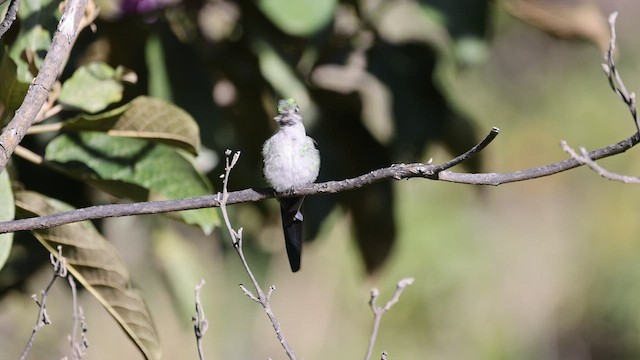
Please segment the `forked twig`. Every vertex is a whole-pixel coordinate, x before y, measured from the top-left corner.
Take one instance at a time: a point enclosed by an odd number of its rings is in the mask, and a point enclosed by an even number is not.
[[[40,299],[39,301],[35,293],[32,297],[39,309],[35,326],[33,327],[31,335],[20,358],[20,360],[26,359],[29,352],[33,345],[37,332],[45,325],[51,324],[51,320],[46,309],[46,303],[48,294],[57,277],[66,277],[68,273],[66,266],[66,260],[62,255],[62,247],[58,245],[58,257],[57,257],[50,253],[50,261],[53,267],[54,274],[46,287],[41,293]]]
[[[74,279],[72,275],[68,273],[67,277],[72,293],[73,317],[72,333],[69,338],[72,354],[72,359],[77,360],[82,359],[87,352],[89,345],[89,341],[87,335],[88,329],[86,321],[84,316],[82,307],[78,305],[77,296],[77,287]],[[80,329],[80,339],[78,339],[77,330]]]
[[[194,331],[196,338],[199,357],[200,360],[204,360],[204,355],[202,343],[203,338],[208,329],[208,320],[206,319],[200,297],[202,288],[206,282],[202,278],[195,288],[195,298],[196,316],[192,317],[192,321],[194,322]]]
[[[229,218],[226,206],[228,198],[228,182],[231,170],[236,164],[240,156],[240,152],[234,152],[231,161],[228,157],[233,153],[229,150],[226,150],[225,167],[225,172],[221,177],[223,180],[223,186],[222,193],[217,195],[225,224],[231,238],[233,247],[237,252],[244,267],[255,289],[256,294],[254,294],[242,284],[239,285],[244,294],[261,305],[265,311],[271,322],[277,337],[287,356],[292,360],[296,359],[295,353],[286,340],[279,323],[270,305],[270,299],[275,287],[271,285],[268,292],[265,294],[255,277],[248,264],[243,251],[242,242],[242,227],[236,231],[232,226]]]
[[[640,123],[638,119],[638,114],[636,106],[636,96],[635,92],[629,93],[618,71],[614,61],[614,55],[616,43],[616,32],[615,28],[618,12],[614,12],[609,16],[610,34],[611,32],[609,47],[604,56],[606,63],[601,65],[609,81],[610,87],[614,92],[627,106],[632,116],[638,134],[640,134]],[[640,184],[640,178],[626,175],[618,174],[607,170],[596,163],[587,151],[585,147],[579,147],[580,155],[562,139],[561,146],[574,160],[586,165],[591,169],[606,179],[625,183]]]
[[[409,277],[401,279],[397,284],[395,292],[391,299],[382,307],[376,306],[376,301],[379,295],[379,291],[376,287],[371,289],[371,295],[369,303],[370,306],[374,315],[374,320],[373,324],[367,352],[364,360],[370,360],[374,347],[378,332],[382,316],[386,312],[394,305],[398,302],[401,295],[405,288],[413,283],[414,278]],[[386,351],[381,354],[381,359],[386,359],[387,355]]]

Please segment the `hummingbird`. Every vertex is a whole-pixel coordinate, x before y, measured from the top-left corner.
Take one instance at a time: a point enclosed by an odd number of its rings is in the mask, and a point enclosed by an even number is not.
[[[298,104],[292,99],[283,99],[278,102],[278,114],[274,119],[278,125],[278,131],[264,143],[262,150],[264,161],[263,175],[277,193],[283,193],[299,187],[313,183],[318,177],[320,166],[320,155],[314,140],[307,136]],[[279,198],[286,249],[292,272],[296,272],[300,269],[302,246],[302,230],[303,218],[302,207],[304,196],[295,197]]]

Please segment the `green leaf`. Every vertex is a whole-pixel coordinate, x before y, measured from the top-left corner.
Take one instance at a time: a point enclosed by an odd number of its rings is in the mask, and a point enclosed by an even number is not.
[[[297,36],[311,36],[329,24],[334,15],[337,4],[337,0],[260,0],[257,5],[263,13],[279,28],[287,34]]]
[[[7,170],[0,172],[0,221],[14,220],[15,211],[14,200],[10,181]],[[13,233],[7,233],[5,234],[0,234],[0,271],[4,266],[10,253],[13,241]]]
[[[21,22],[20,31],[15,41],[11,46],[9,52],[11,57],[16,63],[18,67],[18,78],[24,82],[31,82],[34,76],[36,71],[40,66],[51,44],[51,39],[57,25],[59,15],[58,6],[59,2],[51,0],[23,0],[20,5],[18,16]]]
[[[157,99],[141,96],[136,98],[130,103],[116,109],[99,114],[93,115],[83,114],[67,121],[63,125],[63,129],[74,130],[101,131],[113,136],[146,139],[161,142],[184,149],[195,155],[200,146],[200,137],[198,124],[188,113],[176,106]]]
[[[126,196],[136,201],[145,201],[150,199],[179,199],[210,194],[212,190],[208,180],[195,170],[191,156],[166,145],[136,139],[112,137],[99,132],[83,132],[75,134],[60,135],[48,144],[44,157],[49,161],[56,162],[70,174],[117,196]],[[218,223],[217,213],[211,208],[183,211],[179,213],[184,222],[198,225],[208,235]]]
[[[0,102],[3,106],[0,124],[5,124],[13,115],[15,111],[21,104],[28,90],[31,81],[21,81],[18,77],[18,69],[16,63],[8,56],[7,52],[3,52],[2,59],[0,63],[0,86]]]
[[[126,266],[116,248],[101,235],[89,221],[85,221],[46,229],[33,231],[34,236],[51,253],[57,256],[56,246],[62,245],[62,254],[67,260],[67,268],[80,283],[96,298],[115,319],[144,355],[146,359],[160,359],[161,353],[158,334],[147,306],[138,290],[132,286]],[[72,209],[66,204],[34,192],[22,191],[16,193],[16,203],[20,217],[40,216],[52,214]]]
[[[122,99],[123,90],[123,86],[118,72],[105,63],[101,62],[93,62],[77,69],[71,77],[62,86],[61,92],[58,101],[63,104],[85,111],[93,113],[103,110],[111,104],[118,102]]]

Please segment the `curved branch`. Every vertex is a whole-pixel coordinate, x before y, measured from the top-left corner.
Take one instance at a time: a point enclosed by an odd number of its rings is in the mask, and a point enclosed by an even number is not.
[[[398,164],[372,171],[366,174],[350,179],[311,184],[277,196],[282,197],[301,195],[305,196],[326,193],[335,193],[363,187],[376,182],[393,179],[397,180],[413,178],[421,178],[466,184],[483,185],[496,185],[533,179],[551,175],[583,165],[573,158],[530,169],[506,173],[458,173],[445,170],[467,159],[487,146],[499,133],[494,127],[483,141],[464,154],[440,165],[419,163],[407,164]],[[48,228],[81,221],[115,217],[162,213],[220,206],[219,194],[177,200],[156,201],[122,204],[100,205],[39,217],[0,222],[0,233]],[[269,188],[251,188],[228,193],[227,205],[248,202],[253,202],[275,197],[275,192]],[[619,154],[626,151],[640,142],[640,134],[636,133],[631,137],[615,144],[589,152],[589,157],[595,160]]]
[[[69,54],[74,40],[77,35],[79,25],[84,13],[88,0],[69,0],[59,23],[50,48],[44,59],[37,76],[33,81],[21,105],[16,111],[13,118],[0,134],[0,173],[4,170],[11,155],[22,140],[30,126],[34,123],[37,115],[47,98],[50,90],[58,76],[61,66],[66,60]]]

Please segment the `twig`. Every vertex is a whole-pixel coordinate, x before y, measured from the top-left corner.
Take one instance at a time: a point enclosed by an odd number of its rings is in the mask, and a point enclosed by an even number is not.
[[[196,316],[191,318],[194,323],[194,331],[196,338],[199,357],[200,360],[204,360],[204,355],[202,343],[203,338],[208,329],[208,321],[205,316],[204,309],[202,305],[200,296],[201,294],[201,290],[205,283],[204,279],[201,279],[199,283],[195,286],[195,298]]]
[[[50,90],[58,76],[61,66],[67,58],[74,40],[77,35],[79,24],[83,16],[88,0],[68,0],[50,48],[45,57],[37,75],[30,86],[21,106],[17,109],[13,118],[0,135],[0,172],[4,170],[8,161],[16,146],[20,143],[30,127],[34,122],[38,113],[47,99]]]
[[[627,106],[633,118],[636,129],[640,132],[640,125],[636,105],[636,96],[635,92],[628,92],[614,62],[614,55],[616,43],[616,33],[615,26],[618,12],[614,12],[609,16],[610,34],[610,38],[609,47],[604,56],[606,64],[602,64],[603,69],[609,81],[610,87],[614,92]],[[574,160],[586,165],[601,176],[610,180],[636,184],[640,184],[640,178],[632,176],[623,175],[608,171],[593,161],[593,157],[587,151],[585,147],[579,147],[581,154],[579,154],[562,139],[561,146]]]
[[[72,333],[69,338],[72,354],[72,359],[77,360],[82,359],[86,353],[89,346],[89,341],[87,335],[88,328],[87,326],[82,307],[78,305],[77,298],[77,287],[74,279],[72,275],[68,274],[67,278],[71,289],[72,295],[73,317]],[[81,331],[80,336],[80,341],[78,341],[77,332],[79,327]]]
[[[629,93],[626,88],[614,62],[614,57],[616,42],[616,33],[615,26],[618,14],[618,12],[614,12],[609,16],[610,36],[609,47],[604,56],[606,63],[602,64],[603,69],[608,78],[610,86],[616,95],[627,105],[632,116],[637,130],[640,132],[640,125],[636,105],[636,96],[635,92]]]
[[[50,253],[50,261],[53,266],[54,274],[46,287],[41,293],[40,301],[38,301],[37,296],[33,293],[32,298],[38,306],[39,308],[37,320],[30,337],[20,358],[20,360],[26,359],[29,352],[33,345],[37,332],[45,325],[51,324],[51,320],[46,309],[46,302],[48,294],[53,284],[58,277],[62,277],[63,278],[67,276],[66,259],[62,255],[62,245],[57,247],[58,251],[58,257],[57,257]]]
[[[244,294],[260,304],[261,304],[271,322],[277,337],[287,356],[292,360],[296,359],[295,353],[286,340],[279,323],[270,305],[270,299],[275,287],[271,285],[266,295],[257,281],[247,262],[243,252],[242,241],[242,227],[235,231],[230,222],[226,206],[229,198],[228,187],[228,183],[230,172],[237,162],[241,152],[234,152],[230,162],[229,158],[231,151],[226,149],[225,168],[225,172],[221,177],[223,180],[223,189],[222,193],[218,195],[221,212],[222,212],[225,224],[231,238],[234,249],[236,250],[257,294],[257,297],[247,288],[240,283],[240,287]]]
[[[610,180],[626,183],[636,184],[640,184],[640,178],[632,176],[624,175],[611,172],[605,169],[590,159],[587,150],[583,147],[579,148],[581,154],[576,153],[574,149],[572,148],[564,140],[560,142],[564,151],[568,153],[571,157],[584,164],[603,177]]]
[[[434,169],[436,173],[446,170],[459,164],[471,158],[472,156],[481,151],[487,146],[496,138],[500,131],[497,127],[493,127],[488,135],[479,143],[466,152],[461,155],[438,166]]]
[[[409,278],[404,278],[398,281],[393,297],[386,303],[384,307],[380,307],[376,305],[376,301],[379,295],[379,291],[376,287],[371,289],[371,295],[369,303],[370,306],[374,315],[374,320],[368,348],[365,358],[365,360],[369,360],[371,357],[377,336],[382,316],[386,312],[394,305],[398,302],[401,295],[405,288],[413,283],[414,278],[408,277]],[[383,351],[381,359],[386,359],[387,353]]]
[[[13,23],[17,18],[17,14],[20,4],[20,0],[11,0],[11,1],[4,19],[0,24],[0,37],[1,39],[4,35],[10,28]]]

